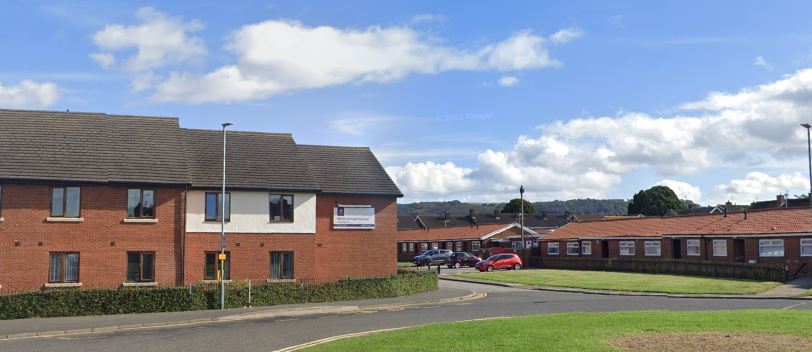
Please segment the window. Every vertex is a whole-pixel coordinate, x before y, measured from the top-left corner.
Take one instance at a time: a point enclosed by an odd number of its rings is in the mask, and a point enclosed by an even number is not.
[[[408,245],[409,249],[409,252],[414,252],[415,248],[415,243],[409,243]]]
[[[645,256],[660,256],[661,254],[661,241],[646,241],[645,240],[644,245]]]
[[[445,249],[449,249],[449,250],[453,249],[453,243],[451,242],[446,242],[445,247]]]
[[[432,249],[439,249],[439,244],[437,242],[433,242],[432,245]]]
[[[271,279],[294,279],[294,252],[290,251],[284,251],[282,252],[271,252]]]
[[[812,238],[807,238],[803,239],[800,239],[800,244],[801,256],[812,256]]]
[[[686,254],[689,256],[699,256],[701,252],[700,251],[700,240],[698,239],[689,239],[687,240],[686,241]]]
[[[635,241],[620,241],[619,244],[619,252],[621,256],[634,256],[635,254]]]
[[[513,241],[511,242],[512,246],[512,249],[516,250],[521,249],[521,241]]]
[[[578,242],[567,242],[567,255],[578,255],[580,254]]]
[[[220,207],[222,195],[221,193],[205,193],[205,221],[221,221],[221,211]],[[230,221],[230,193],[225,193],[225,201],[224,205],[225,215],[225,221]]]
[[[420,244],[421,252],[423,252],[427,250],[428,250],[428,243],[422,243]]]
[[[480,242],[478,241],[472,241],[471,244],[471,251],[476,251],[480,250]]]
[[[127,265],[126,282],[154,282],[154,252],[127,252]]]
[[[552,242],[547,244],[547,249],[548,255],[559,255],[559,243],[555,242]]]
[[[591,241],[582,241],[581,244],[581,254],[584,255],[590,255],[592,254],[591,247]]]
[[[723,239],[714,239],[712,242],[713,249],[712,249],[714,258],[715,257],[726,257],[727,255],[727,240]]]
[[[219,265],[218,256],[221,252],[205,252],[205,265],[204,280],[217,280],[218,278]],[[230,252],[225,252],[226,256],[226,259],[224,263],[224,269],[223,280],[230,280],[230,261],[231,257]]]
[[[64,253],[50,253],[49,276],[49,282],[59,283],[60,282],[79,282],[79,253],[74,252],[68,253],[62,252]]]
[[[763,239],[759,241],[759,257],[784,257],[784,241],[781,239]]]
[[[80,215],[80,187],[56,187],[52,189],[51,206],[51,217],[74,217],[78,218]]]
[[[294,213],[293,206],[293,195],[287,195],[271,194],[269,203],[270,205],[270,222],[293,222],[293,217]]]
[[[455,242],[455,251],[460,252],[462,251],[462,242]]]
[[[154,218],[155,216],[154,190],[136,189],[128,189],[127,208],[128,213],[127,218]]]

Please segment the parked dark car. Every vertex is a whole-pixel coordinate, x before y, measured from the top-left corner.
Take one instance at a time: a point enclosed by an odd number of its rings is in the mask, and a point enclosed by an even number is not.
[[[505,253],[503,254],[494,255],[486,259],[476,263],[476,268],[480,271],[492,271],[500,269],[509,269],[520,270],[523,264],[521,259],[516,253]]]
[[[450,261],[447,266],[450,268],[458,268],[462,266],[475,267],[476,263],[482,260],[481,258],[467,252],[454,252],[451,256]]]
[[[432,249],[421,254],[413,258],[412,262],[418,266],[431,265],[437,265],[446,264],[450,262],[453,253],[451,250],[443,249]]]

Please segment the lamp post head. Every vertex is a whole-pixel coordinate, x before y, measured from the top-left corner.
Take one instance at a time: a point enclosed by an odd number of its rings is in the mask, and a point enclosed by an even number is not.
[[[227,122],[225,123],[223,123],[222,126],[224,128],[228,127],[233,125],[233,123]]]
[[[806,128],[808,129],[812,128],[812,124],[811,126],[810,123],[802,123],[801,126]]]
[[[523,185],[520,185],[520,194],[523,194],[524,192],[524,190]]]

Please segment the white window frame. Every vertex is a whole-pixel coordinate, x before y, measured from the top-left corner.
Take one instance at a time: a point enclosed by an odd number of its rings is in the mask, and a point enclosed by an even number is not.
[[[808,257],[812,256],[812,238],[801,238],[799,248],[800,246],[800,256],[803,257]],[[806,254],[805,255],[804,250],[805,246],[808,250]]]
[[[420,244],[420,248],[421,252],[423,252],[427,251],[429,246],[428,243],[424,242]]]
[[[644,241],[644,255],[647,256],[661,256],[662,254],[661,241]],[[651,248],[652,252],[650,254],[650,250]],[[654,252],[655,250],[656,248],[656,253]]]
[[[409,243],[409,251],[410,253],[415,251],[415,243]]]
[[[712,255],[715,257],[727,257],[728,253],[727,244],[727,239],[713,239],[712,242]]]
[[[511,245],[512,249],[517,250],[521,248],[521,242],[520,240],[518,241],[511,241]]]
[[[454,244],[454,248],[456,252],[461,252],[462,250],[462,242],[455,242]]]
[[[636,253],[636,245],[635,241],[631,240],[629,241],[619,241],[619,255],[622,256],[634,256]],[[624,253],[624,249],[631,249],[631,251],[629,252]]]
[[[454,247],[454,243],[450,241],[449,241],[445,243],[445,249],[452,250]]]
[[[576,241],[568,241],[567,243],[566,254],[570,256],[576,256],[580,254],[580,247],[578,242]]]
[[[687,239],[686,242],[686,256],[700,256],[701,254],[701,244],[699,239]],[[690,249],[693,247],[697,248],[696,249],[696,253],[692,254]]]
[[[481,249],[480,245],[480,241],[471,241],[471,250],[473,251],[477,251]]]
[[[439,243],[437,242],[432,242],[431,247],[431,249],[439,249]]]
[[[783,239],[759,239],[759,257],[785,257],[785,248]],[[780,244],[780,255],[776,253],[776,249],[769,251],[766,250],[771,247],[778,248]]]
[[[558,256],[560,253],[559,243],[557,242],[551,242],[547,243],[547,254],[551,256]],[[555,249],[554,253],[550,250]]]
[[[581,254],[584,255],[591,255],[592,253],[591,248],[592,242],[590,241],[582,241],[581,244]]]
[[[406,242],[403,242],[401,245],[401,251],[402,253],[406,253],[407,251],[408,246]]]

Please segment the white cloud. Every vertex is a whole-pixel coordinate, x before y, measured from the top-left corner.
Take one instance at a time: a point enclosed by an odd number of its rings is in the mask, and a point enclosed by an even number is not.
[[[560,66],[559,62],[550,56],[545,38],[528,30],[516,32],[505,40],[470,49],[451,46],[439,39],[428,36],[404,26],[383,27],[377,26],[359,29],[322,26],[310,27],[298,22],[285,20],[269,20],[241,27],[229,39],[227,47],[237,59],[236,63],[223,66],[211,72],[203,74],[176,72],[157,85],[153,98],[158,101],[213,102],[229,102],[262,99],[279,93],[347,84],[380,83],[395,81],[412,74],[435,74],[447,71],[479,71],[490,70],[504,72]],[[560,34],[558,42],[574,39],[571,34]]]
[[[137,10],[134,16],[138,23],[133,25],[126,25],[116,24],[108,25],[94,34],[92,39],[101,51],[91,54],[91,58],[105,68],[110,67],[119,61],[124,69],[134,71],[140,71],[149,70],[171,64],[193,61],[205,55],[207,51],[201,39],[190,34],[201,30],[203,26],[202,22],[196,20],[185,21],[181,18],[169,16],[165,13],[149,7],[144,7]],[[129,52],[135,49],[135,53],[121,61],[115,56],[117,52]]]
[[[675,192],[679,199],[686,200],[690,200],[698,203],[701,199],[701,192],[699,188],[688,183],[680,181],[666,179],[658,182],[657,185],[660,185],[668,187]]]
[[[735,179],[725,184],[716,185],[715,190],[720,193],[733,202],[746,204],[756,200],[765,200],[774,199],[775,195],[789,193],[790,195],[797,194],[807,194],[809,185],[809,179],[805,177],[799,172],[781,174],[777,176],[773,176],[760,172],[750,172],[742,179]]]
[[[375,114],[342,114],[342,115],[334,119],[329,122],[329,127],[334,130],[346,134],[359,136],[368,134],[371,129],[380,127],[384,124],[396,120],[396,118],[392,116]]]
[[[437,22],[442,22],[446,21],[446,16],[437,14],[426,13],[416,15],[411,18],[410,22],[416,24],[428,23]]]
[[[14,86],[4,86],[0,81],[0,107],[13,108],[37,108],[46,107],[54,104],[59,100],[60,94],[57,85],[51,82],[38,83],[30,80],[24,80]]]
[[[773,66],[766,61],[762,56],[757,56],[754,60],[754,65],[762,67],[768,70],[773,70]]]
[[[581,38],[585,33],[582,29],[575,27],[563,29],[557,32],[550,36],[550,40],[554,43],[559,44],[564,44],[577,39]]]
[[[456,166],[454,163],[448,162],[443,164],[431,162],[423,162],[421,163],[408,163],[402,167],[397,166],[387,167],[386,170],[390,176],[398,182],[398,185],[406,189],[414,190],[414,193],[409,196],[414,197],[435,197],[445,195],[451,193],[466,192],[476,189],[476,183],[468,177],[471,174],[472,170]]]
[[[508,87],[513,86],[519,83],[519,78],[515,76],[502,76],[498,81],[499,85],[504,87]]]

